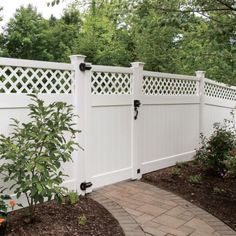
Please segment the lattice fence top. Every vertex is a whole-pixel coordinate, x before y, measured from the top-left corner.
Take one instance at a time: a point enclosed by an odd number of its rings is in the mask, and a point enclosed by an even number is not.
[[[35,91],[39,93],[45,93],[68,94],[72,92],[72,82],[73,72],[69,70],[49,69],[32,68],[7,66],[0,66],[0,93],[31,93]]]
[[[151,76],[144,76],[143,81],[143,94],[148,95],[170,96],[194,96],[198,95],[198,88],[199,84],[198,81],[194,80],[189,80],[173,78],[167,78]]]
[[[105,72],[98,72],[94,71],[93,73],[92,71],[91,90],[92,94],[105,94],[103,95],[111,94],[115,94],[119,95],[124,94],[130,94],[132,93],[131,82],[131,76],[129,73],[125,73]]]
[[[204,94],[209,97],[217,98],[222,99],[234,101],[236,101],[236,89],[234,89],[229,87],[218,85],[214,83],[212,83],[206,82],[204,88]]]

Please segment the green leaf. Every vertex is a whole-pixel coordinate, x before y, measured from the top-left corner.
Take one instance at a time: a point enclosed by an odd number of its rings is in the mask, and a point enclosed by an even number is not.
[[[17,200],[21,195],[21,192],[17,192],[16,196]]]
[[[11,199],[10,195],[3,195],[0,197],[4,200],[10,200]]]
[[[42,184],[36,183],[37,191],[38,189],[39,195],[41,193],[43,189],[41,185]]]

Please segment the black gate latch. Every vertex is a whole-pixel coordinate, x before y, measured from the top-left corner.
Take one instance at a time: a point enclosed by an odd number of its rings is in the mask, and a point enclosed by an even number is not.
[[[86,189],[92,186],[92,183],[90,182],[82,182],[80,186],[80,188],[82,191],[86,191]]]
[[[140,100],[134,100],[134,109],[135,113],[134,118],[136,120],[138,116],[138,108],[139,108],[141,104]]]

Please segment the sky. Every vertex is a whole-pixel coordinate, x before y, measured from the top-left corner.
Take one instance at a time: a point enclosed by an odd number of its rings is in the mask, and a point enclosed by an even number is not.
[[[47,4],[50,0],[0,0],[0,7],[3,7],[3,9],[0,13],[0,14],[4,21],[0,22],[0,26],[1,28],[6,25],[6,24],[11,17],[13,17],[15,10],[21,6],[27,6],[28,4],[32,4],[32,5],[37,7],[39,13],[41,13],[45,18],[49,18],[51,15],[52,13],[55,17],[59,18],[63,11],[63,8],[70,2],[72,1],[68,0],[62,2],[58,5],[56,5],[53,7],[48,7]]]

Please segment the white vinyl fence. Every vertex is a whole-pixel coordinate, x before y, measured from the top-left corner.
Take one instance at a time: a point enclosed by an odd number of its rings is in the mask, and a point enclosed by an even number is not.
[[[74,162],[68,164],[63,167],[69,177],[65,180],[64,185],[71,189],[76,189],[81,193],[89,192],[93,189],[109,184],[128,179],[139,179],[145,173],[173,165],[178,161],[190,160],[194,156],[195,150],[199,145],[199,133],[210,135],[214,123],[228,118],[231,111],[236,105],[236,88],[221,84],[205,78],[203,71],[196,72],[196,76],[192,76],[153,72],[143,70],[144,63],[134,62],[130,68],[92,65],[84,64],[85,56],[75,55],[71,57],[71,64],[0,58],[0,133],[8,134],[12,131],[10,125],[10,118],[16,118],[22,121],[28,120],[26,107],[29,102],[27,95],[35,90],[39,91],[40,96],[47,104],[56,101],[63,101],[74,105],[75,113],[79,115],[77,122],[79,129],[83,131],[78,135],[77,140],[84,149],[76,151],[73,155]],[[81,191],[81,183],[93,185],[85,190]]]

